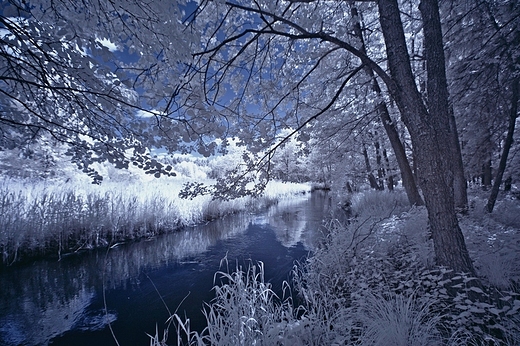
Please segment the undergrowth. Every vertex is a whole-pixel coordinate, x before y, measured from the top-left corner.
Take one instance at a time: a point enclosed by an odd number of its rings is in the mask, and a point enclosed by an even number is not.
[[[246,269],[238,266],[233,272],[225,271],[217,274],[224,279],[215,285],[215,299],[204,307],[208,327],[201,332],[189,330],[189,321],[177,315],[172,316],[171,320],[176,329],[178,345],[404,345],[473,345],[520,345],[520,291],[517,266],[512,265],[496,275],[504,279],[498,285],[481,266],[477,266],[478,278],[434,265],[433,244],[428,234],[427,215],[424,207],[403,209],[399,197],[390,199],[382,196],[361,197],[353,204],[355,219],[346,224],[333,220],[328,222],[328,235],[322,246],[304,262],[295,264],[291,283],[284,284],[285,297],[277,297],[263,276],[263,263],[253,264]],[[468,216],[462,217],[461,224],[473,255],[488,251],[495,241],[481,241],[491,230],[483,231],[481,216],[474,206]],[[518,256],[518,233],[507,234],[508,226],[499,227],[498,216],[493,217],[495,240],[501,238],[504,231],[510,243],[516,244],[513,257]],[[155,336],[150,345],[166,345],[166,339]],[[368,206],[361,202],[371,203],[379,198],[385,201],[379,207]],[[297,300],[291,299],[294,294],[299,295]]]

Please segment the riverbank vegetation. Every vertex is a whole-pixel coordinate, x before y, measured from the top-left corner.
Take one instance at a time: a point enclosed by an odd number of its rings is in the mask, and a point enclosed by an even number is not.
[[[189,321],[175,314],[169,321],[176,330],[179,345],[381,345],[518,345],[520,341],[520,255],[519,247],[520,206],[512,196],[504,196],[493,216],[481,214],[486,202],[477,190],[471,190],[471,209],[460,220],[478,276],[454,272],[447,268],[435,265],[432,240],[428,232],[426,207],[408,207],[404,194],[372,191],[352,196],[353,217],[348,224],[331,219],[328,223],[329,233],[321,246],[305,262],[295,264],[292,281],[282,286],[283,296],[275,295],[274,288],[263,277],[263,263],[252,263],[247,267],[225,261],[221,272],[216,275],[215,299],[204,307],[208,326],[201,334],[190,330]],[[161,346],[161,339],[158,333],[152,340],[152,344]]]
[[[248,196],[226,201],[214,200],[211,195],[202,195],[189,199],[179,199],[179,194],[185,184],[194,180],[211,183],[212,179],[207,177],[208,166],[198,165],[192,160],[185,159],[174,165],[178,173],[176,177],[166,177],[156,178],[140,174],[139,171],[121,172],[114,170],[106,172],[109,179],[99,185],[91,184],[89,180],[76,174],[43,180],[35,179],[4,178],[0,182],[0,249],[2,256],[2,263],[8,265],[31,257],[48,255],[61,257],[63,254],[101,247],[113,246],[121,242],[150,238],[162,233],[174,231],[179,228],[213,220],[232,213],[257,210],[276,203],[279,199],[310,192],[311,184],[286,183],[279,181],[271,181],[261,196],[255,198]]]

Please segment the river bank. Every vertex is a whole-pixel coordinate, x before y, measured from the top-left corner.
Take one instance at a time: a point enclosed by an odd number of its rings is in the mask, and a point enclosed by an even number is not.
[[[485,193],[474,188],[470,191],[470,209],[466,215],[459,215],[459,221],[478,277],[436,266],[432,240],[428,233],[428,215],[425,207],[410,207],[403,192],[381,192],[368,190],[351,196],[351,209],[353,217],[346,223],[333,218],[327,224],[326,238],[305,261],[296,263],[292,272],[291,281],[283,286],[291,294],[280,296],[274,292],[274,287],[263,272],[268,270],[268,264],[259,263],[246,267],[236,267],[215,274],[223,280],[214,287],[215,298],[204,308],[208,326],[202,333],[190,328],[190,321],[178,313],[168,320],[173,322],[169,329],[183,335],[178,344],[198,346],[239,344],[244,345],[406,345],[411,346],[434,345],[463,345],[478,346],[491,344],[504,346],[518,345],[520,341],[520,270],[519,264],[520,226],[520,204],[514,195],[503,194],[493,214],[483,213],[486,202]],[[152,340],[153,346],[165,346],[171,341],[159,331]],[[295,293],[299,298],[297,302],[293,299]]]
[[[106,182],[100,185],[94,185],[86,183],[69,183],[62,181],[40,181],[5,179],[0,182],[0,251],[2,258],[0,266],[13,264],[36,258],[50,256],[59,259],[64,255],[99,248],[116,246],[125,242],[152,238],[160,234],[176,231],[183,227],[199,224],[236,212],[258,210],[276,203],[281,199],[311,192],[311,184],[284,183],[273,181],[268,184],[263,195],[255,199],[248,196],[228,201],[216,201],[210,196],[200,196],[190,199],[182,199],[178,197],[183,185],[189,180],[185,178],[165,178],[146,181]]]

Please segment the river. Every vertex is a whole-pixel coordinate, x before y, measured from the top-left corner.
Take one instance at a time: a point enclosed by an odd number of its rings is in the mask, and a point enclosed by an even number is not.
[[[263,212],[254,214],[243,213],[226,217],[207,224],[189,228],[149,240],[120,245],[113,248],[66,256],[59,261],[52,259],[37,260],[31,263],[0,269],[0,345],[116,345],[114,335],[120,345],[149,345],[147,333],[154,335],[157,326],[161,331],[169,315],[168,310],[190,318],[192,330],[202,330],[205,321],[201,312],[204,301],[209,302],[213,297],[214,275],[220,268],[221,260],[226,256],[232,269],[236,263],[246,267],[251,260],[264,262],[266,280],[271,282],[275,291],[281,291],[282,282],[288,278],[295,262],[306,258],[320,239],[323,229],[323,219],[331,213],[331,202],[326,193],[318,191],[306,196],[283,201]]]

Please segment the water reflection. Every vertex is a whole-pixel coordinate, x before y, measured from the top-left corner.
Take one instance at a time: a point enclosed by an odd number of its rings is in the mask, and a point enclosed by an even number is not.
[[[157,322],[164,321],[168,316],[163,301],[173,310],[180,305],[189,315],[200,312],[203,300],[209,301],[212,297],[213,275],[226,252],[235,258],[272,261],[266,264],[266,276],[286,278],[293,261],[313,248],[319,233],[323,216],[327,214],[331,206],[327,198],[314,193],[311,198],[306,197],[288,202],[282,202],[265,213],[256,215],[244,214],[235,215],[200,226],[137,243],[120,245],[111,249],[69,256],[59,261],[45,260],[13,268],[3,268],[0,275],[0,345],[93,344],[113,343],[107,325],[112,322],[115,332],[123,339],[122,344],[147,344],[146,333],[153,333]]]
[[[292,247],[300,243],[309,251],[315,248],[325,230],[323,222],[323,218],[332,217],[335,211],[332,199],[325,191],[317,191],[312,194],[310,198],[304,197],[298,203],[292,204],[281,203],[267,212],[265,220],[260,221],[269,227],[274,230],[278,241],[285,247]]]

